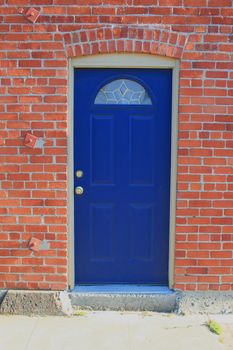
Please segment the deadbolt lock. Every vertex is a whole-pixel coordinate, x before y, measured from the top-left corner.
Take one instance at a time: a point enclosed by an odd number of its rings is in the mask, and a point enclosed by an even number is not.
[[[78,195],[82,195],[84,192],[84,191],[83,187],[79,186],[78,185],[75,189],[75,193]]]

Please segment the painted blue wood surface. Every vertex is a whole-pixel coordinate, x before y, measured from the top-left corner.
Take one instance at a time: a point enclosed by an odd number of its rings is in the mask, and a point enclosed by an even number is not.
[[[172,70],[158,69],[75,69],[74,116],[74,185],[84,187],[84,194],[80,196],[75,195],[75,284],[122,283],[134,283],[168,285],[169,217],[171,130]],[[123,78],[134,80],[144,86],[152,100],[152,105],[94,105],[95,98],[100,88],[111,81]],[[75,177],[75,171],[81,169],[85,175],[81,178]]]

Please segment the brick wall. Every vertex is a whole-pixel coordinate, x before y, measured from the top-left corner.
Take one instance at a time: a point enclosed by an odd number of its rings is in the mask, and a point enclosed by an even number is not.
[[[0,288],[51,289],[63,289],[67,287],[67,120],[68,58],[73,56],[118,52],[132,52],[156,54],[180,59],[178,179],[176,241],[175,282],[174,287],[185,290],[231,290],[233,285],[233,219],[233,60],[233,0],[7,0],[0,0],[0,181]],[[28,131],[47,141],[43,149],[32,149],[24,146],[23,139]],[[31,6],[41,11],[37,23],[31,23],[24,15]],[[31,236],[40,239],[44,248],[35,253],[27,247]]]

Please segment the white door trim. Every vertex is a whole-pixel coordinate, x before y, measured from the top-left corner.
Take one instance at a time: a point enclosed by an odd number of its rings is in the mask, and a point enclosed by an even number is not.
[[[173,69],[172,94],[172,104],[171,147],[171,161],[170,200],[170,216],[169,239],[169,288],[173,288],[174,278],[175,235],[176,209],[176,190],[177,168],[177,151],[178,129],[178,102],[179,80],[179,61],[175,59],[160,56],[144,54],[122,54],[103,54],[91,56],[86,56],[69,60],[69,72],[68,127],[68,285],[70,290],[74,288],[75,263],[74,260],[74,203],[73,158],[73,118],[74,110],[73,105],[74,83],[74,68],[144,68],[148,69],[152,68]]]

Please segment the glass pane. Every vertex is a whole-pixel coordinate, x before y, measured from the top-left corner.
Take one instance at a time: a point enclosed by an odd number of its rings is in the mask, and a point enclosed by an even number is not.
[[[143,105],[152,105],[152,101],[143,86],[136,82],[128,79],[118,79],[108,84],[101,88],[97,95],[95,100],[95,104],[117,104],[126,105],[130,104]]]

